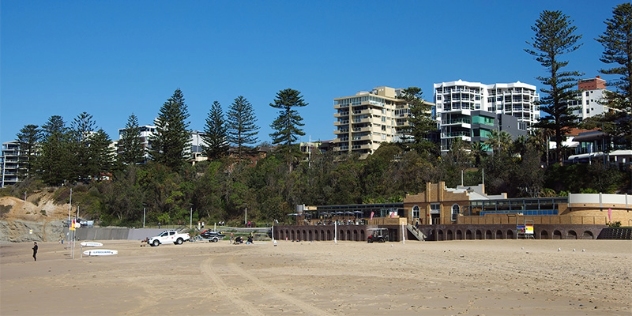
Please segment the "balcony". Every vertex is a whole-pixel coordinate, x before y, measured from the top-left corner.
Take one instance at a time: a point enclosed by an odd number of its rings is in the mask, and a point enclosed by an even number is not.
[[[337,118],[343,117],[347,117],[349,116],[349,112],[347,111],[345,112],[338,112],[334,114],[334,117]]]
[[[353,136],[352,139],[354,141],[369,141],[373,138],[372,137],[371,135],[364,135],[360,136]]]
[[[337,126],[341,126],[348,125],[349,123],[349,121],[347,120],[343,121],[338,121],[334,122],[334,125]]]

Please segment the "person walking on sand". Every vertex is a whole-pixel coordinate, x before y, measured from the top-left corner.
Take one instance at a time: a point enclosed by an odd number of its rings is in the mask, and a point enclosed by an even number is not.
[[[32,249],[33,251],[33,255],[34,261],[36,261],[36,257],[38,249],[38,247],[37,242],[34,242],[34,245]]]

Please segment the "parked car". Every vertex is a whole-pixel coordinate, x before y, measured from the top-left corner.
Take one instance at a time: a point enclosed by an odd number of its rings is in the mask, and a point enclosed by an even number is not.
[[[385,242],[389,241],[389,230],[386,228],[371,228],[373,229],[368,229],[368,233],[369,235],[367,239],[368,244],[369,243],[378,242]]]
[[[173,243],[179,245],[186,241],[190,241],[190,237],[188,233],[180,233],[174,230],[168,230],[161,232],[158,236],[152,237],[148,239],[147,243],[152,246],[158,246],[164,243]]]
[[[225,237],[225,235],[220,232],[218,232],[210,230],[206,230],[201,233],[200,234],[201,237],[206,240],[209,240],[209,242],[217,242]]]

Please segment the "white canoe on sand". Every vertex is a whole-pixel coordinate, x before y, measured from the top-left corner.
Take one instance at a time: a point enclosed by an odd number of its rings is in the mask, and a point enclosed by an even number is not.
[[[94,250],[87,250],[83,252],[84,255],[91,256],[103,256],[114,255],[118,254],[118,251],[116,250],[100,249],[96,249]]]
[[[81,245],[83,247],[99,247],[103,246],[103,244],[99,242],[81,242],[80,246]]]

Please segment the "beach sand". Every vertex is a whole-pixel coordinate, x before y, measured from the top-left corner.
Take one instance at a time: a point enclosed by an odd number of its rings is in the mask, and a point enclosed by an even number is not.
[[[0,315],[365,315],[632,315],[632,242],[603,240],[489,240],[485,241],[461,241],[388,243],[340,242],[298,242],[278,241],[277,247],[271,242],[257,242],[253,245],[230,245],[228,241],[213,243],[200,242],[140,248],[140,241],[101,241],[104,249],[118,250],[118,256],[83,257],[77,243],[73,260],[67,244],[40,243],[37,263],[31,257],[31,243],[0,244]]]

